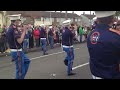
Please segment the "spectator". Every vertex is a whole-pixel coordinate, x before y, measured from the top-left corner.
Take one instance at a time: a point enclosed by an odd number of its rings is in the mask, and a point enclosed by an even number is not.
[[[28,48],[29,48],[29,34],[27,30],[26,32],[23,43],[23,48],[25,53],[26,53]],[[27,27],[27,29],[28,29],[28,28]]]
[[[84,32],[83,33],[83,28],[84,27],[80,26],[79,31],[80,39],[80,43],[82,43],[82,39]]]
[[[48,33],[49,42],[51,49],[54,48],[54,40],[53,35],[54,35],[52,31],[52,29],[51,27]]]
[[[30,25],[28,32],[29,36],[29,47],[30,49],[33,48],[34,44],[32,43],[34,42],[33,37],[33,29]]]
[[[2,32],[4,39],[4,49],[7,50],[8,49],[7,42],[6,34],[7,32],[7,27],[4,25],[3,24]]]
[[[4,51],[4,38],[1,32],[0,35],[0,53],[3,53]]]
[[[59,40],[61,46],[62,42],[62,34],[63,28],[61,26],[60,31],[59,39],[60,41]]]
[[[41,28],[42,27],[38,26],[39,32],[40,33]],[[39,47],[41,42],[40,39],[40,35],[39,37]]]
[[[57,40],[55,28],[54,26],[52,30],[53,33],[54,43],[56,43],[56,38]]]
[[[37,47],[39,47],[39,44],[40,32],[38,27],[35,27],[33,34],[35,38],[36,46]]]
[[[1,23],[0,25],[0,34],[2,32]]]
[[[58,30],[55,30],[56,38],[56,42],[58,45],[59,41],[59,34]]]
[[[86,40],[87,38],[87,26],[85,26],[83,30],[84,34],[83,34]]]

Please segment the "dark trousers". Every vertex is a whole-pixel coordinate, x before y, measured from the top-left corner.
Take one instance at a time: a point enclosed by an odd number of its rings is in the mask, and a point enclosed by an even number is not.
[[[2,52],[2,54],[5,50],[4,43],[0,43],[0,52]]]
[[[39,47],[39,38],[37,39],[35,39],[36,45],[36,47]]]
[[[33,48],[34,47],[34,43],[33,36],[29,38],[29,48]]]
[[[80,35],[80,43],[82,43],[82,36],[84,35]]]
[[[50,46],[52,49],[54,45],[54,41],[53,36],[49,36],[49,40]]]

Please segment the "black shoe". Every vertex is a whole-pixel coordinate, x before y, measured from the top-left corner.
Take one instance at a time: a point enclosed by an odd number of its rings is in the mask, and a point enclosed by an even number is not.
[[[72,73],[68,74],[68,76],[71,76],[77,74],[75,73]]]
[[[66,59],[65,58],[64,63],[67,67],[68,65],[68,60]]]
[[[48,53],[43,53],[43,55],[48,55]]]
[[[54,49],[54,47],[51,47],[51,49]]]
[[[14,62],[14,59],[12,59],[11,62]]]

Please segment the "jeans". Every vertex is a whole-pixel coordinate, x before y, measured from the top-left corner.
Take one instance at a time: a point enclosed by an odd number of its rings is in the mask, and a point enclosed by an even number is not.
[[[19,62],[17,52],[11,52],[12,57],[15,61],[16,67],[16,79],[24,79],[29,67],[30,61],[30,59],[21,51],[19,51],[20,55],[20,60]],[[19,74],[20,72],[21,74],[22,75]],[[20,71],[20,69],[21,69],[21,70]]]
[[[2,52],[2,54],[5,50],[4,43],[0,43],[0,52]]]
[[[82,36],[84,35],[80,35],[80,43],[82,43]]]
[[[50,47],[53,48],[54,42],[53,36],[49,36],[49,39]]]
[[[26,53],[27,49],[28,47],[29,49],[29,39],[24,39],[23,44],[23,48]]]
[[[68,61],[67,73],[70,74],[72,70],[74,57],[74,48],[64,48],[63,46],[63,49],[66,53],[67,54],[66,58]]]
[[[47,44],[46,39],[41,39],[41,41],[43,52],[44,54],[47,50],[46,45]]]

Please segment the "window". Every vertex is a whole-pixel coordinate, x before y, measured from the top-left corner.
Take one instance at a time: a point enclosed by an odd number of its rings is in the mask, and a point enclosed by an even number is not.
[[[60,22],[61,21],[60,18],[57,18],[57,22]]]
[[[72,20],[70,18],[67,19]]]
[[[73,18],[71,18],[72,23],[73,22]]]
[[[61,21],[65,21],[65,18],[61,18]]]
[[[50,18],[46,18],[46,21],[50,21]]]
[[[80,18],[77,20],[80,21]]]
[[[52,18],[52,22],[54,22],[54,18]]]
[[[77,19],[75,19],[75,22],[77,22]]]
[[[46,17],[44,17],[44,21],[46,21]]]
[[[39,17],[38,19],[34,19],[37,21],[41,21],[41,19]]]

